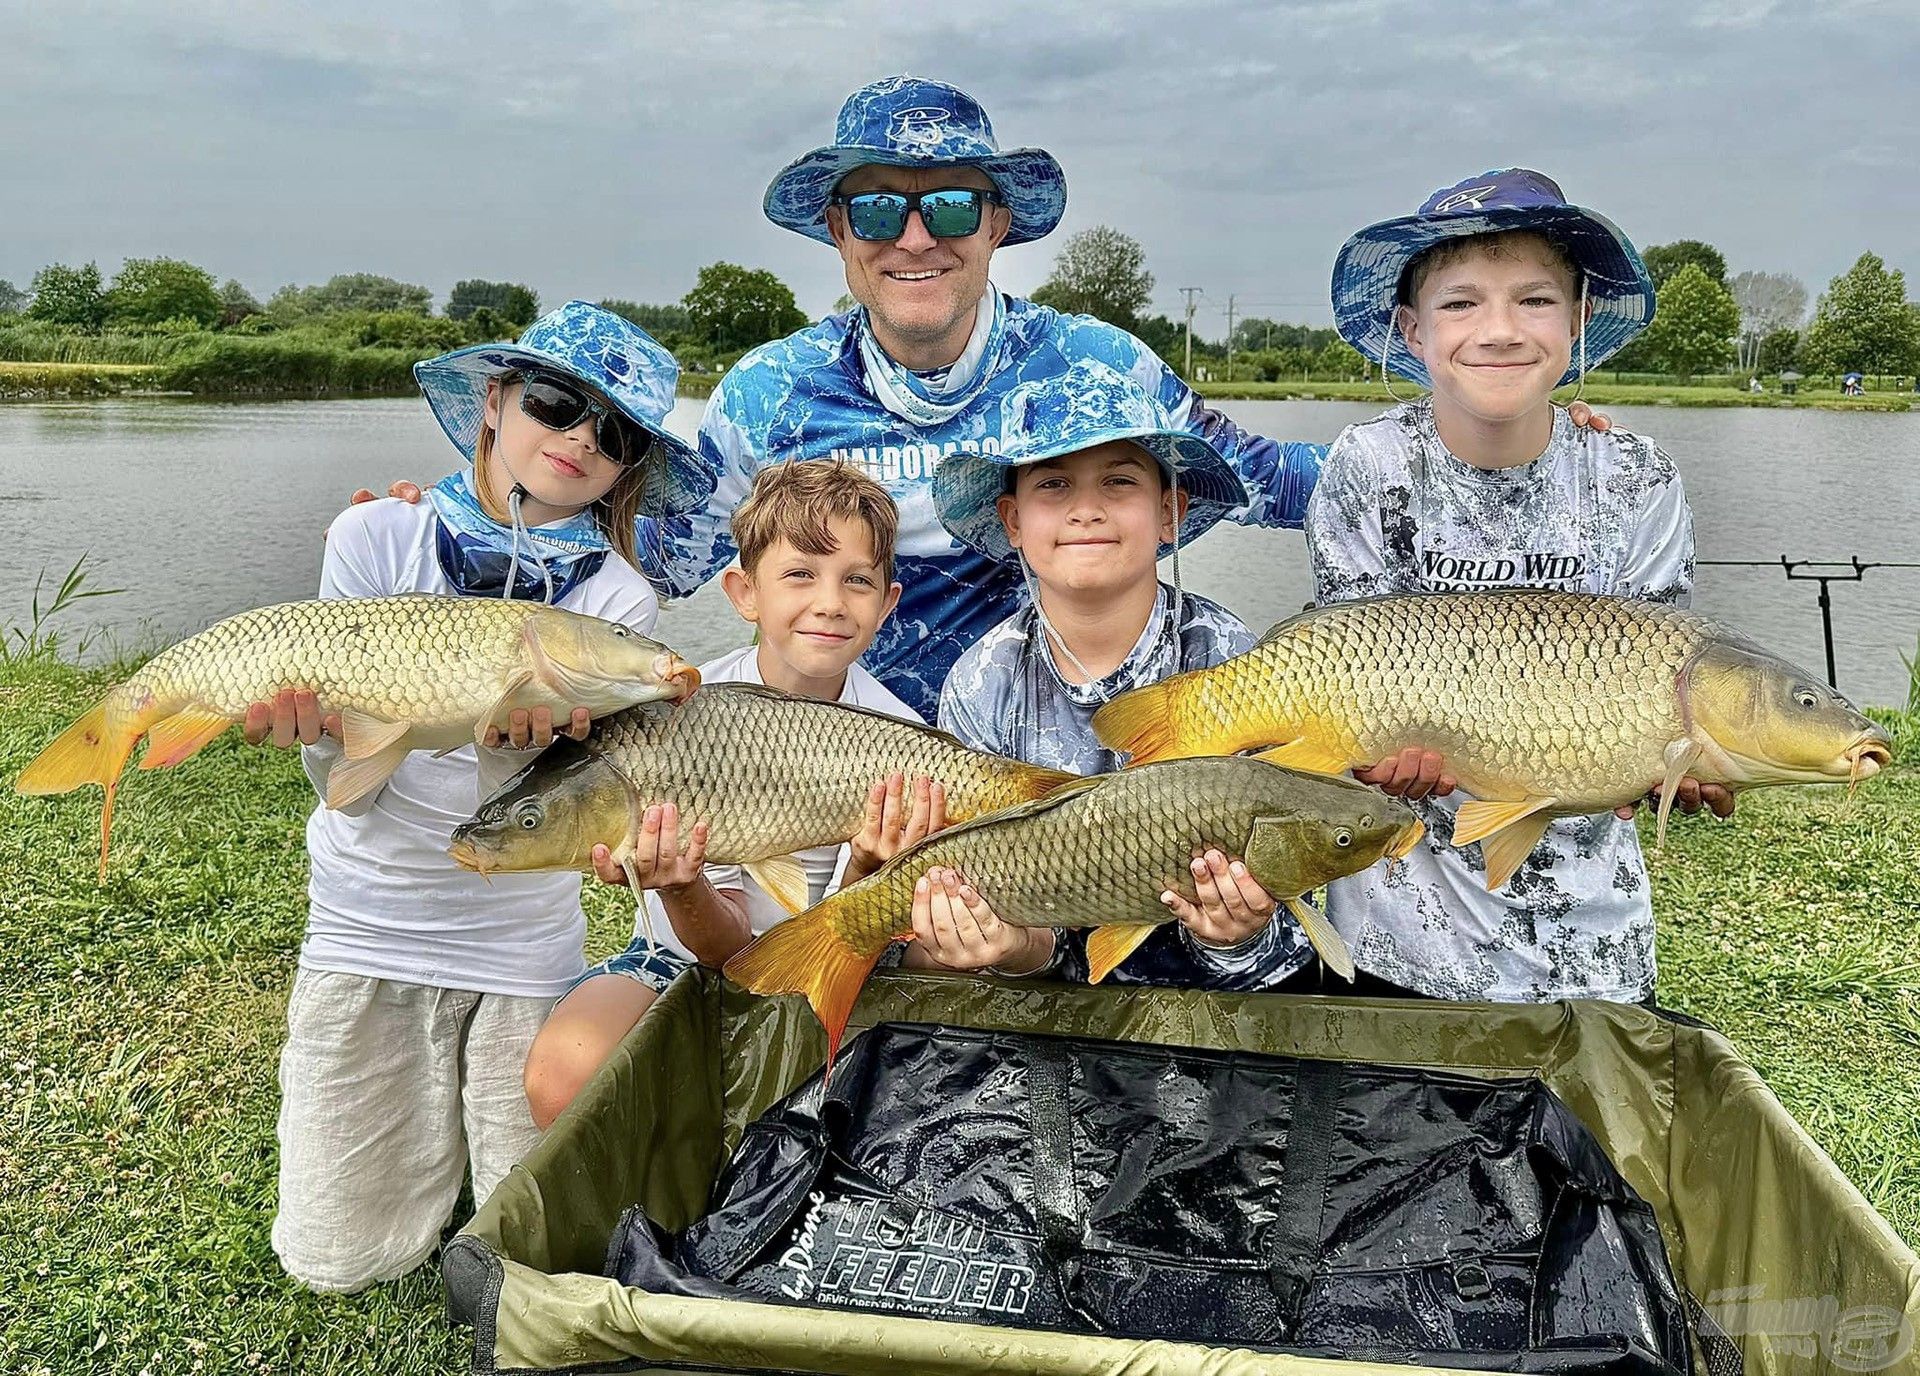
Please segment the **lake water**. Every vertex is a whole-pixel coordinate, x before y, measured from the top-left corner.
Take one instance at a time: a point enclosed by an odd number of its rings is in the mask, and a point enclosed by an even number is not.
[[[317,582],[323,527],[357,485],[382,489],[395,476],[428,481],[449,472],[457,458],[420,401],[395,399],[239,404],[129,399],[0,406],[0,626],[25,622],[33,579],[44,569],[50,588],[83,551],[98,584],[126,591],[85,604],[56,625],[94,634],[93,651],[158,646],[247,607],[310,596]],[[1621,424],[1659,439],[1681,466],[1695,514],[1699,558],[1920,561],[1920,417],[1807,410],[1620,408],[1612,413]],[[1834,589],[1834,619],[1840,686],[1861,702],[1899,704],[1907,692],[1903,662],[1920,640],[1920,569],[1881,569]],[[1182,559],[1186,581],[1259,627],[1297,611],[1309,598],[1304,542],[1298,532],[1247,530],[1221,525]],[[1787,582],[1780,570],[1702,567],[1695,602],[1818,673],[1824,664],[1815,584]],[[1328,402],[1230,402],[1222,408],[1257,433],[1324,442],[1378,406]],[[716,583],[664,611],[657,634],[697,662],[744,639]],[[682,399],[669,423],[690,436],[703,403]]]

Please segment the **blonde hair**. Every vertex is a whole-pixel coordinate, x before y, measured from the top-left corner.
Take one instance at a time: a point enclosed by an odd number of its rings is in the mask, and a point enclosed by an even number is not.
[[[666,462],[661,442],[652,434],[633,426],[649,443],[640,460],[622,466],[614,485],[590,506],[598,526],[616,553],[631,566],[639,568],[635,537],[635,522],[655,465]],[[512,523],[511,513],[494,501],[491,492],[491,471],[495,438],[494,428],[482,422],[473,457],[475,491],[484,513],[503,527]],[[511,373],[490,380],[499,383],[503,400],[506,385],[522,379]],[[581,383],[585,391],[599,399],[599,394]]]
[[[1514,257],[1521,241],[1530,241],[1544,246],[1551,261],[1570,275],[1570,287],[1577,292],[1583,277],[1583,271],[1566,244],[1548,233],[1530,229],[1515,229],[1448,238],[1417,254],[1402,272],[1397,303],[1416,307],[1420,289],[1433,270],[1477,252],[1493,258]]]
[[[801,460],[784,462],[760,471],[749,494],[732,515],[731,528],[743,570],[751,574],[755,565],[778,538],[806,553],[825,556],[836,549],[829,522],[836,518],[857,522],[868,530],[874,558],[887,582],[893,581],[898,515],[894,502],[879,483],[839,460]]]

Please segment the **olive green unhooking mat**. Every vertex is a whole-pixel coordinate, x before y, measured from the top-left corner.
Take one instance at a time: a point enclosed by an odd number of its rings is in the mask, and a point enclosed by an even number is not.
[[[1720,1035],[1633,1007],[1585,1002],[1528,1007],[1227,994],[1147,988],[1099,988],[889,973],[869,982],[852,1027],[887,1021],[940,1023],[1541,1077],[1594,1132],[1626,1179],[1659,1213],[1677,1280],[1726,1336],[1710,1345],[1701,1372],[1722,1370],[1734,1346],[1754,1376],[1920,1371],[1920,1263]],[[804,1001],[747,996],[704,969],[685,975],[636,1027],[575,1105],[449,1245],[443,1263],[453,1317],[474,1326],[476,1372],[703,1369],[844,1373],[988,1373],[1345,1376],[1438,1369],[1327,1361],[1179,1343],[1073,1335],[741,1302],[652,1296],[598,1275],[617,1216],[636,1201],[662,1226],[680,1230],[703,1211],[710,1186],[748,1123],[820,1067],[825,1042]]]

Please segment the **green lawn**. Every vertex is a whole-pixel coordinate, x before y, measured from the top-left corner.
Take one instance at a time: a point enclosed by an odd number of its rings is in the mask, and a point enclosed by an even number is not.
[[[283,1278],[267,1243],[275,1183],[276,1061],[285,1002],[304,916],[302,829],[311,796],[290,756],[244,748],[231,733],[180,770],[127,776],[109,881],[95,883],[96,789],[50,800],[0,793],[0,988],[8,1008],[0,1058],[0,1370],[7,1373],[301,1371],[391,1373],[465,1370],[466,1348],[444,1319],[435,1269],[349,1299],[309,1295]],[[1920,937],[1912,917],[1920,908],[1920,729],[1902,724],[1902,766],[1847,801],[1834,790],[1785,790],[1747,798],[1734,822],[1680,821],[1655,867],[1665,1001],[1724,1028],[1818,1139],[1911,1243],[1920,1233]],[[42,660],[0,666],[0,780],[7,781],[104,686],[102,679]],[[623,943],[629,919],[613,890],[592,895],[594,950]]]

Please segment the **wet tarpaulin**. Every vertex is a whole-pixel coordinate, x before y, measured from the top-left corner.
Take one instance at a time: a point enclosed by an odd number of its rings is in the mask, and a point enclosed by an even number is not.
[[[1677,1373],[1689,1369],[1685,1315],[1652,1209],[1624,1182],[1582,1123],[1534,1077],[1490,1079],[1414,1068],[892,1023],[861,1037],[824,1088],[817,1076],[751,1125],[715,1188],[712,1211],[674,1238],[633,1210],[613,1237],[608,1270],[623,1283],[650,1290],[1011,1326],[1274,1349],[1307,1355],[1533,1372]]]

